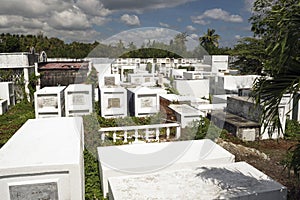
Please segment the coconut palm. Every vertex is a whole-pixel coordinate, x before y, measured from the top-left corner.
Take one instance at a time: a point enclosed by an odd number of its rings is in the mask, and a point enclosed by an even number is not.
[[[203,47],[207,49],[207,47],[209,48],[214,47],[218,47],[219,43],[220,35],[216,34],[215,35],[215,30],[213,29],[209,29],[208,28],[207,33],[206,33],[202,36],[199,38],[200,43]]]

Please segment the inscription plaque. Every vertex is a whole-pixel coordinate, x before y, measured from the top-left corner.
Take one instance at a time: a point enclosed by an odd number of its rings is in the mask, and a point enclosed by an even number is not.
[[[118,98],[109,98],[108,101],[108,108],[120,108],[120,99]]]
[[[85,105],[85,96],[81,94],[74,95],[73,93],[72,97],[72,101],[73,105]]]
[[[58,106],[57,98],[56,96],[54,97],[39,97],[38,100],[38,104],[40,108],[47,107],[53,107],[57,108]]]
[[[141,98],[141,106],[142,108],[146,108],[153,107],[153,99],[152,98],[148,98],[144,97],[145,98]]]
[[[57,183],[55,182],[52,182],[48,183],[29,184],[23,185],[17,185],[9,186],[10,198],[10,200],[59,200],[58,198],[58,194]]]
[[[115,77],[104,77],[104,84],[107,86],[111,85],[115,85]]]

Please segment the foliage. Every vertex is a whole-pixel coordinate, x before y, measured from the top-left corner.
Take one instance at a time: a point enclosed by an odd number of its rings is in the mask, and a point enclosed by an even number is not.
[[[150,73],[152,73],[152,63],[148,62],[146,66],[146,69],[144,69]]]
[[[94,66],[92,66],[91,70],[88,76],[87,77],[86,83],[91,84],[95,87],[94,88],[98,87],[98,73]]]
[[[0,115],[0,147],[4,145],[15,132],[29,119],[35,118],[34,117],[34,109],[32,105],[32,104],[26,102],[22,102],[17,104],[13,107],[9,109],[7,113]]]
[[[96,200],[105,199],[103,196],[101,189],[100,191],[101,186],[98,163],[97,159],[87,150],[85,150],[84,153],[84,160],[85,180],[85,199],[88,200]]]
[[[238,66],[239,71],[240,70],[241,74],[261,74],[263,68],[263,64],[265,61],[267,56],[265,51],[266,47],[263,39],[259,39],[251,37],[245,37],[239,41],[229,53],[231,55],[237,57],[237,59],[233,64],[234,66]]]
[[[36,87],[38,84],[39,76],[36,76],[34,72],[32,73],[30,73],[29,76],[29,81],[28,86],[29,94],[30,102],[33,102],[34,100],[34,92],[36,91]],[[26,97],[26,93],[22,94],[24,95],[24,99],[28,99]]]
[[[288,139],[299,140],[300,138],[300,124],[299,122],[295,120],[291,120],[287,119],[286,121],[285,138]]]
[[[80,58],[84,58],[88,56],[89,52],[93,50],[99,43],[98,42],[90,43],[86,43],[74,42],[67,44],[61,40],[57,38],[52,38],[44,37],[42,33],[35,35],[21,35],[6,33],[7,34],[1,33],[0,38],[2,41],[0,44],[0,53],[5,52],[28,52],[32,46],[35,48],[36,52],[40,52],[45,51],[48,57],[57,57]]]
[[[250,20],[251,20],[252,24],[252,29],[255,35],[259,36],[266,42],[267,48],[267,53],[271,58],[264,65],[265,69],[273,76],[273,75],[285,73],[285,70],[295,68],[299,66],[300,40],[299,42],[300,34],[300,2],[296,0],[257,0],[254,5],[254,9],[255,13]]]
[[[203,46],[210,55],[215,54],[218,48],[219,44],[220,35],[216,34],[214,29],[208,29],[206,33],[202,36],[199,38],[200,44],[201,45]]]
[[[222,137],[227,134],[227,131],[219,128],[212,123],[209,119],[201,116],[199,120],[195,121],[194,121],[186,127],[183,131],[181,135],[181,140],[195,140],[203,139],[205,138],[213,140],[219,137]]]
[[[256,13],[251,19],[253,25],[252,29],[254,33],[262,37],[266,42],[267,48],[268,62],[264,63],[264,67],[272,76],[272,78],[264,77],[257,80],[254,86],[254,94],[258,103],[263,104],[263,114],[262,119],[267,119],[265,123],[279,122],[279,117],[278,108],[281,100],[284,94],[287,93],[295,94],[299,90],[300,76],[300,71],[299,67],[300,61],[300,33],[299,29],[300,25],[300,2],[297,3],[293,0],[282,0],[278,1],[256,0],[254,9]],[[273,125],[281,128],[279,123],[273,123]]]
[[[262,77],[256,81],[253,89],[256,102],[263,105],[262,117],[265,121],[264,125],[270,124],[281,129],[281,125],[279,122],[279,115],[278,110],[280,102],[284,94],[288,93],[294,95],[299,91],[300,83],[300,17],[300,2],[297,0],[256,0],[254,7],[254,14],[251,18],[252,25],[252,29],[256,35],[262,38],[266,43],[267,48],[266,51],[269,58],[264,65],[265,70],[272,76],[272,78]],[[300,167],[300,142],[292,151],[292,155],[288,167],[293,170],[299,179]],[[295,98],[295,101],[300,100]]]

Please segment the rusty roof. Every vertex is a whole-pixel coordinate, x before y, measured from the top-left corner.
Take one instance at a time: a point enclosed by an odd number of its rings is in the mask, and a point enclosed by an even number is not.
[[[88,69],[88,62],[49,62],[45,63],[39,63],[38,69],[59,69],[63,70],[74,69]]]

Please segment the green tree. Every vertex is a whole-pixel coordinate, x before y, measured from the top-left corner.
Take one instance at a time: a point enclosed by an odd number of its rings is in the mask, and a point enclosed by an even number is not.
[[[287,93],[294,94],[298,92],[300,85],[300,35],[300,2],[297,0],[256,0],[254,7],[254,14],[251,18],[252,28],[255,34],[265,40],[267,47],[266,51],[269,57],[268,61],[264,63],[264,67],[272,77],[262,77],[254,84],[254,95],[258,103],[263,105],[262,119],[265,119],[267,124],[271,124],[275,127],[281,128],[279,121],[279,117],[278,108],[283,95]],[[291,168],[294,169],[295,174],[299,177],[300,169],[300,142],[295,150],[294,150],[291,163],[292,163]]]
[[[233,64],[233,66],[237,66],[241,73],[242,74],[261,74],[263,68],[263,64],[265,61],[267,57],[265,49],[266,49],[265,43],[263,39],[261,39],[250,37],[246,37],[238,41],[238,44],[235,45],[233,49],[228,52],[230,55],[238,57],[237,58],[237,59]]]
[[[220,35],[216,34],[214,29],[208,29],[206,33],[202,36],[199,38],[200,44],[201,45],[204,47],[209,54],[214,54],[215,51],[217,51],[219,44]]]

